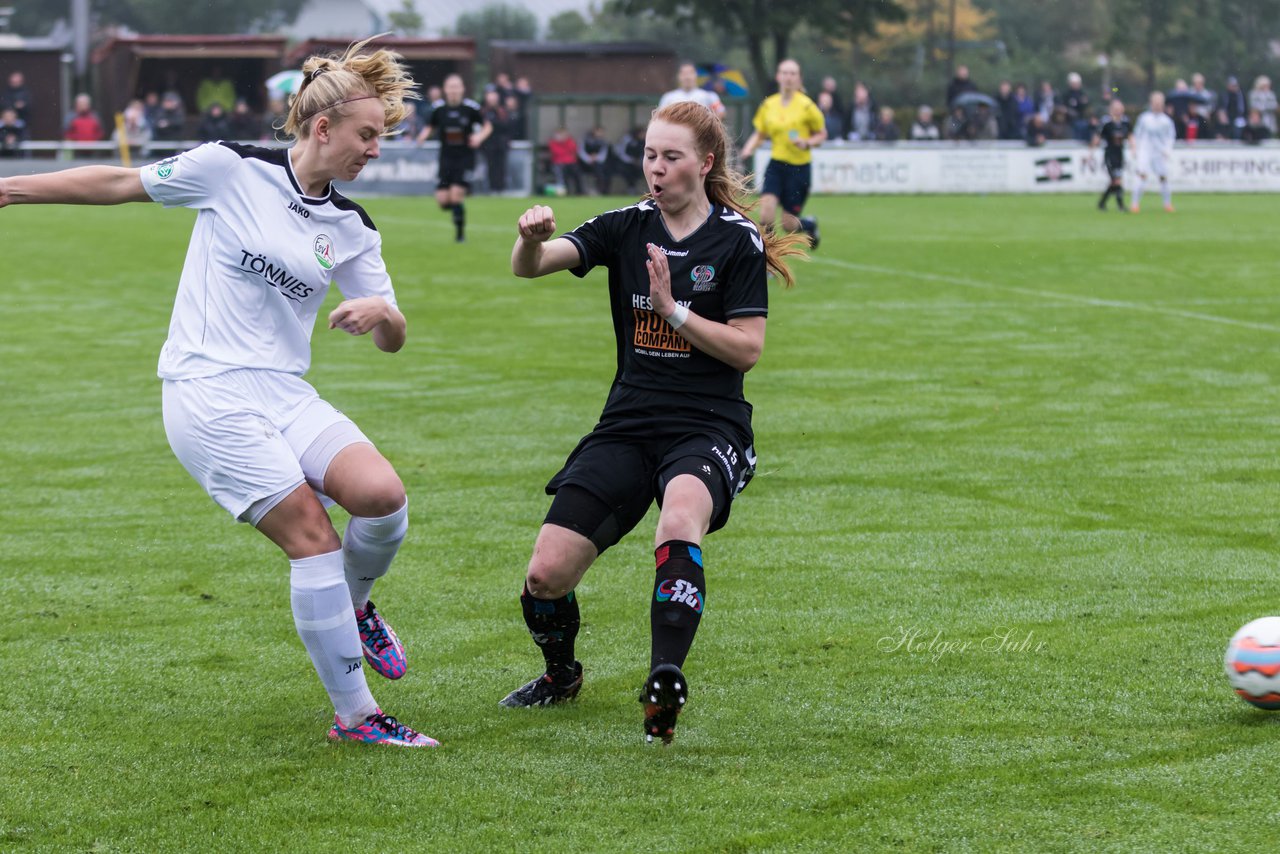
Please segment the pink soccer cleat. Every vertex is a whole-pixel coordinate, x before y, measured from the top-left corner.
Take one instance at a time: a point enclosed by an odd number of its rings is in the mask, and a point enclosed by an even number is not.
[[[382,617],[372,602],[368,601],[364,610],[356,609],[357,626],[364,656],[370,665],[379,675],[392,680],[400,678],[406,674],[407,662],[404,649],[395,633]]]
[[[375,713],[367,717],[363,723],[351,728],[344,727],[335,715],[335,723],[328,733],[328,738],[333,741],[352,741],[362,743],[418,748],[439,746],[439,742],[400,723],[394,717],[383,714],[379,708]]]

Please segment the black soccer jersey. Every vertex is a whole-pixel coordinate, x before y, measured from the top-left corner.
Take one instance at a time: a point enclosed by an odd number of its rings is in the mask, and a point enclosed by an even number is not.
[[[1109,117],[1099,129],[1099,136],[1106,146],[1105,153],[1108,159],[1118,158],[1122,157],[1124,145],[1132,132],[1131,124],[1126,117],[1117,122]]]
[[[670,270],[673,299],[701,317],[723,323],[735,317],[768,316],[766,272],[762,238],[755,224],[734,210],[713,204],[706,222],[682,241],[674,241],[653,201],[645,200],[635,205],[602,214],[564,235],[578,248],[582,263],[570,272],[582,278],[595,266],[606,266],[617,350],[615,390],[638,390],[642,394],[611,394],[610,400],[646,398],[662,404],[672,416],[677,408],[694,419],[723,417],[750,437],[750,406],[743,397],[743,372],[695,348],[652,309],[649,293],[646,244],[652,243],[666,254]],[[655,418],[663,418],[662,409],[651,412]],[[611,413],[607,403],[604,418]]]
[[[433,129],[433,134],[442,146],[442,156],[451,151],[456,152],[460,149],[464,151],[469,151],[468,139],[476,129],[485,123],[479,104],[469,98],[454,106],[441,99],[433,103],[430,125]]]

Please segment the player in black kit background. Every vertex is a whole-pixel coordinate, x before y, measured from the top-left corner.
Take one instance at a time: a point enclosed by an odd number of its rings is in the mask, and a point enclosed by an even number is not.
[[[424,142],[433,135],[438,138],[440,145],[436,199],[442,210],[451,211],[457,243],[465,241],[465,201],[470,185],[470,174],[475,167],[475,152],[493,131],[492,125],[485,119],[478,103],[465,97],[465,86],[461,77],[453,73],[443,83],[444,98],[432,104],[431,118],[419,135],[418,142]]]
[[[707,600],[702,550],[703,536],[724,526],[733,500],[751,478],[755,464],[750,404],[743,398],[743,378],[761,356],[765,337],[768,273],[794,285],[786,258],[804,254],[807,236],[763,233],[745,214],[746,179],[728,168],[729,141],[721,121],[704,106],[688,101],[657,110],[647,131],[643,164],[649,195],[636,205],[602,214],[557,239],[552,209],[536,205],[521,216],[512,257],[513,273],[529,279],[568,269],[581,278],[596,266],[606,267],[619,365],[600,421],[546,487],[554,499],[536,541],[521,599],[526,624],[547,665],[545,674],[512,692],[501,703],[509,707],[549,705],[573,698],[582,686],[583,670],[573,650],[580,620],[575,588],[594,560],[640,522],[655,498],[661,508],[655,539],[656,576],[651,604],[651,667],[641,694],[646,738],[669,742],[689,691],[683,667]]]
[[[1105,144],[1104,153],[1104,164],[1109,176],[1109,185],[1098,200],[1098,209],[1105,211],[1108,197],[1114,195],[1119,208],[1123,213],[1128,211],[1124,203],[1122,182],[1123,172],[1124,147],[1132,132],[1130,123],[1125,115],[1124,103],[1118,99],[1113,99],[1110,104],[1108,118],[1099,129],[1091,144],[1091,150],[1101,142]]]

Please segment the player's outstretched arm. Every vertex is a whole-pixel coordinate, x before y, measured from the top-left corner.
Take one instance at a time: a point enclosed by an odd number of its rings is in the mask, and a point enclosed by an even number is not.
[[[702,317],[677,304],[671,294],[670,272],[666,256],[660,249],[649,243],[648,248],[649,259],[647,263],[650,285],[650,297],[654,310],[676,329],[678,333],[700,350],[744,373],[754,367],[762,354],[765,338],[766,318],[762,316],[732,318],[722,323]]]
[[[513,249],[511,262],[513,274],[523,278],[534,278],[575,267],[582,262],[577,247],[566,238],[551,239],[556,229],[553,209],[547,206],[536,205],[523,213],[518,222],[518,235]]]
[[[143,186],[139,169],[100,165],[94,165],[41,174],[0,178],[0,207],[15,204],[63,204],[108,205],[152,200]]]
[[[740,157],[745,163],[762,141],[762,134],[757,130],[749,137],[740,150]]]

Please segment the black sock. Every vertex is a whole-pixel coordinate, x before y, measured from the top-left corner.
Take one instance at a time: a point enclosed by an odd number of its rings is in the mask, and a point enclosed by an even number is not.
[[[1117,207],[1122,210],[1124,210],[1125,206],[1122,186],[1118,186],[1114,187],[1114,193],[1117,203]]]
[[[566,596],[551,600],[537,599],[529,591],[526,584],[520,598],[525,621],[534,642],[543,653],[548,673],[558,681],[572,673],[575,660],[574,644],[580,625],[580,614],[575,594],[571,591]]]
[[[465,228],[465,208],[463,203],[459,202],[453,206],[452,211],[453,222],[458,236],[462,236]]]
[[[655,550],[656,572],[654,597],[651,603],[651,669],[661,663],[670,663],[682,666],[691,647],[705,604],[705,579],[700,546],[684,541],[672,540],[664,543]]]
[[[1112,194],[1115,188],[1112,186],[1108,186],[1100,197],[1098,203],[1098,208],[1105,208],[1107,201]]]

